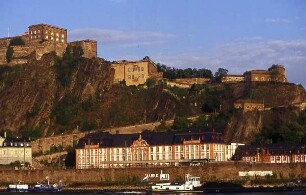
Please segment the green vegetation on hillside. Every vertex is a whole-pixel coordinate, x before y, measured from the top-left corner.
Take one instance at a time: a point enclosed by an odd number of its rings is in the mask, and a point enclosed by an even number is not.
[[[83,54],[83,50],[79,47],[75,47],[67,46],[65,53],[64,52],[63,58],[59,58],[58,56],[54,55],[56,72],[57,74],[57,78],[62,86],[64,87],[68,85],[70,83],[72,76],[72,74],[77,67],[79,63],[80,63],[82,59],[81,57]]]
[[[306,143],[306,110],[305,110],[298,116],[296,115],[291,117],[290,119],[285,120],[280,123],[274,123],[269,126],[264,128],[262,132],[257,138],[255,142],[260,144],[283,143],[293,144]]]
[[[213,78],[213,74],[212,74],[211,70],[207,69],[199,69],[193,68],[195,69],[190,68],[184,69],[180,69],[176,68],[168,67],[166,65],[157,63],[159,64],[157,64],[158,71],[163,72],[163,77],[166,78],[170,79],[185,78]]]

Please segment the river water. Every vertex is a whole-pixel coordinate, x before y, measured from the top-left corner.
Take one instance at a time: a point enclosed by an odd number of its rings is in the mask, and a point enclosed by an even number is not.
[[[105,191],[85,191],[73,192],[64,191],[60,192],[46,192],[38,193],[40,192],[28,193],[23,193],[21,194],[32,195],[36,195],[40,194],[47,195],[52,195],[56,194],[61,195],[94,195],[98,194],[105,195],[109,195],[113,194],[118,195],[157,195],[162,194],[160,193],[154,193],[142,191]],[[306,193],[304,192],[269,192],[265,193],[261,192],[258,192],[254,193],[233,193],[231,194],[246,195],[301,195]],[[174,193],[162,193],[163,194],[182,195],[194,195],[205,194],[203,193],[178,193],[172,192]],[[12,192],[2,192],[4,191],[0,192],[0,195],[7,195],[18,194],[20,193]],[[208,193],[211,195],[224,195],[224,193]]]

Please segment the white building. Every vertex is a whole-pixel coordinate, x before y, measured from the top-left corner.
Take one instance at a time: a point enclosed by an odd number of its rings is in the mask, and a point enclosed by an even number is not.
[[[22,138],[4,138],[0,137],[0,164],[9,164],[18,161],[22,163],[27,162],[31,164],[32,164],[32,150],[30,141],[26,139]]]
[[[222,133],[212,132],[204,132],[197,130],[195,131],[191,131],[178,133],[174,132],[144,132],[140,134],[118,134],[114,135],[107,133],[98,133],[90,134],[80,140],[76,150],[76,169],[99,168],[122,167],[129,166],[165,166],[172,165],[177,166],[181,164],[189,164],[195,162],[214,161],[218,162],[230,159],[237,144],[227,146],[224,142]]]

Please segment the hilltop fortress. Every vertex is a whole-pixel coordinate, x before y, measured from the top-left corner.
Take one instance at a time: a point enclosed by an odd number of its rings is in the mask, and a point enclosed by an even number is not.
[[[41,56],[47,53],[54,52],[59,56],[62,56],[66,49],[67,45],[74,47],[78,46],[82,48],[84,53],[82,57],[90,58],[97,57],[97,42],[93,40],[85,40],[67,43],[67,29],[62,28],[45,24],[38,24],[29,26],[28,31],[21,35],[13,37],[1,38],[0,41],[0,65],[8,64],[9,65],[24,64],[28,62],[29,56],[34,54],[35,57],[38,61],[41,57]]]
[[[93,40],[82,40],[68,43],[67,38],[68,34],[66,29],[46,24],[37,24],[29,26],[28,31],[21,35],[13,37],[0,38],[0,65],[8,65],[12,66],[18,64],[26,64],[30,58],[30,56],[35,56],[35,60],[40,60],[43,55],[47,53],[54,52],[59,56],[62,57],[65,51],[67,46],[71,46],[72,50],[77,47],[80,47],[83,51],[83,57],[88,58],[97,58],[97,41]],[[163,79],[163,74],[157,71],[157,67],[155,63],[147,57],[139,61],[114,61],[111,66],[115,70],[114,83],[125,81],[126,86],[144,84],[148,78]]]
[[[284,66],[280,65],[273,65],[267,70],[255,70],[247,71],[242,75],[227,75],[223,77],[221,82],[226,83],[246,82],[248,83],[253,82],[269,82],[269,81],[285,83],[287,82],[287,79],[285,74],[285,70]]]

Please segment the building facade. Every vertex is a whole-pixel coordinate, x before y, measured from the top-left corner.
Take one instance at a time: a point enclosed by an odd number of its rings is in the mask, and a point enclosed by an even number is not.
[[[21,138],[4,138],[0,137],[0,164],[9,164],[18,161],[21,163],[27,163],[32,164],[32,152],[31,143],[29,140]]]
[[[242,112],[246,112],[255,110],[264,111],[264,104],[262,103],[257,103],[245,100],[239,100],[235,102],[234,101],[234,106],[236,109],[240,109],[244,111]]]
[[[209,161],[225,161],[231,158],[233,152],[238,145],[226,145],[224,142],[222,133],[212,132],[204,132],[197,130],[178,133],[170,132],[151,132],[147,131],[140,134],[114,134],[104,133],[90,134],[80,140],[76,149],[76,169],[101,168],[120,168],[128,166],[176,166],[187,163]]]
[[[114,77],[114,83],[119,83],[123,81],[125,81],[126,86],[134,85],[138,85],[145,84],[148,78],[153,78],[158,80],[163,78],[163,73],[157,71],[157,67],[155,63],[151,60],[148,58],[144,58],[143,60],[137,61],[119,61],[113,62],[111,66],[115,70]]]
[[[56,26],[52,26],[47,24],[35,24],[37,25],[33,25],[29,26],[28,36],[29,38],[29,42],[32,43],[40,43],[44,41],[49,41],[54,43],[58,43],[67,44],[67,29],[61,28]]]
[[[245,162],[256,163],[306,163],[306,146],[304,145],[267,145],[263,146],[239,146],[235,154],[234,158],[238,159],[236,160],[241,160]]]
[[[244,73],[245,81],[248,82],[267,82],[271,81],[278,82],[287,82],[287,80],[285,74],[285,70],[284,66],[280,65],[272,65],[272,67],[267,70],[254,70],[248,71]]]

